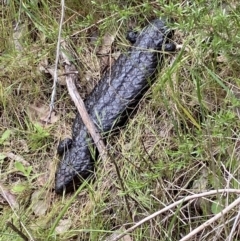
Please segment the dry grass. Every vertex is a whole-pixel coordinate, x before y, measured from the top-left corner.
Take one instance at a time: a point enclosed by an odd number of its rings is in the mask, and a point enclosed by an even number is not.
[[[141,219],[186,196],[212,189],[239,188],[239,53],[239,9],[234,0],[224,3],[220,1],[190,3],[186,1],[171,1],[167,4],[163,1],[127,1],[120,4],[116,1],[107,2],[103,1],[68,1],[62,35],[72,47],[79,74],[79,91],[82,97],[86,97],[102,75],[104,70],[113,60],[99,55],[99,51],[103,45],[103,38],[108,33],[117,33],[111,50],[116,53],[125,49],[128,44],[124,37],[127,30],[132,26],[139,28],[149,19],[161,16],[171,16],[175,33],[174,41],[182,47],[174,54],[168,57],[159,72],[157,80],[142,100],[136,113],[118,135],[108,135],[109,151],[114,157],[124,185],[123,191],[115,165],[110,161],[97,163],[96,179],[86,183],[76,193],[61,197],[54,194],[54,175],[58,160],[56,149],[59,139],[71,135],[71,126],[75,113],[75,109],[69,97],[65,85],[58,86],[55,106],[56,114],[60,119],[47,126],[35,125],[47,111],[42,107],[49,104],[52,90],[52,77],[40,70],[40,66],[50,67],[54,64],[60,14],[60,4],[56,1],[40,1],[10,1],[5,5],[3,0],[1,5],[0,78],[0,154],[1,186],[3,185],[15,195],[19,208],[14,211],[2,198],[0,207],[1,219],[0,240],[22,240],[19,235],[6,225],[7,221],[11,222],[27,236],[31,234],[34,240],[101,240],[122,227],[128,228]],[[179,240],[234,201],[238,195],[232,194],[212,196],[187,202],[156,217],[135,230],[129,240]],[[233,232],[232,240],[238,240],[238,207],[194,236],[189,240],[228,240],[229,234]],[[21,158],[25,161],[7,157],[10,152]],[[14,27],[17,23],[23,29],[14,32]],[[38,190],[42,193],[34,200],[33,194]],[[36,212],[36,205],[45,213]],[[25,169],[19,168],[19,161]],[[18,33],[20,41],[15,41]],[[6,130],[11,131],[8,136]]]

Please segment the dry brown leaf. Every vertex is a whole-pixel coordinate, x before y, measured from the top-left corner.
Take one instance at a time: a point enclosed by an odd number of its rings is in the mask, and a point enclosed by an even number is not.
[[[50,112],[49,107],[43,104],[39,103],[40,104],[33,104],[29,106],[29,110],[28,113],[30,118],[32,122],[36,122],[43,126],[49,125],[54,123],[58,121],[60,117],[59,115],[55,115],[57,114],[53,111],[50,118],[48,118]]]
[[[48,172],[38,177],[36,181],[36,185],[40,187],[45,186],[46,182],[47,183],[49,175]]]
[[[111,48],[113,41],[114,43],[115,35],[107,33],[106,34],[103,38],[102,43],[102,45],[100,49],[99,54],[100,54],[104,55],[109,53],[111,52]]]
[[[42,73],[49,74],[53,77],[51,78],[54,79],[55,66],[54,65],[50,66],[49,65],[48,60],[49,59],[45,58],[41,60],[38,65],[38,70]],[[58,80],[58,84],[61,85],[66,85],[65,74],[65,73],[63,69],[59,69],[57,70]]]
[[[56,228],[55,230],[56,234],[60,234],[66,232],[71,227],[72,221],[69,219],[63,219],[65,220],[60,220],[59,224]]]
[[[47,165],[47,170],[44,174],[39,176],[36,181],[36,185],[40,187],[45,186],[49,181],[54,179],[55,175],[55,172],[56,170],[54,162],[48,162]]]
[[[43,200],[38,200],[38,201],[33,203],[32,208],[33,213],[37,216],[41,216],[45,215],[48,208],[48,204]]]
[[[49,118],[50,110],[47,111],[47,112],[40,117],[40,120],[45,124],[52,124],[58,121],[60,117],[61,116],[55,114],[57,113],[53,111],[51,114],[50,120]]]
[[[60,69],[59,68],[57,72],[58,74],[58,84],[61,85],[66,85],[66,79],[64,70]],[[52,76],[53,79],[54,73],[54,65],[53,67],[47,68],[46,67],[46,71]]]
[[[117,51],[115,52],[111,55],[113,59],[114,57],[114,60],[117,60],[121,54],[121,51]]]
[[[5,200],[6,200],[10,207],[15,208],[13,209],[18,209],[19,207],[19,205],[16,199],[16,196],[9,191],[1,182],[0,184],[0,193]]]
[[[31,198],[32,206],[32,210],[36,216],[41,216],[45,215],[47,210],[49,206],[49,203],[47,198],[48,196],[47,194],[40,190],[38,190],[33,193]]]

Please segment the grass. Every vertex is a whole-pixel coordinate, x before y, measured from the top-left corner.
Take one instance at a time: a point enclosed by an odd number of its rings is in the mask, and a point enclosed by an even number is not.
[[[16,196],[19,207],[14,210],[2,198],[0,229],[0,240],[22,240],[20,236],[6,225],[10,221],[27,236],[31,235],[36,240],[102,240],[121,227],[127,228],[143,218],[179,199],[191,194],[213,189],[239,188],[239,84],[239,22],[240,10],[236,1],[173,1],[126,1],[67,1],[62,35],[71,45],[75,54],[75,62],[79,71],[79,91],[82,96],[86,96],[101,77],[102,71],[107,65],[98,53],[103,38],[108,33],[117,33],[112,48],[113,52],[122,51],[128,44],[124,37],[131,24],[138,30],[150,19],[167,15],[172,18],[171,26],[175,31],[174,41],[182,48],[166,58],[165,63],[159,71],[158,78],[139,105],[137,113],[117,135],[110,135],[108,141],[111,153],[114,157],[124,188],[122,188],[115,166],[111,161],[97,163],[96,180],[87,182],[75,193],[60,197],[51,190],[54,186],[54,175],[58,160],[56,149],[59,139],[71,135],[71,125],[76,111],[70,99],[65,86],[58,86],[55,106],[57,115],[60,119],[47,126],[39,125],[39,116],[33,119],[31,106],[37,108],[37,115],[50,103],[52,80],[50,76],[39,70],[39,66],[46,62],[48,67],[54,64],[60,14],[60,1],[29,1],[21,0],[1,4],[0,79],[0,156],[1,183]],[[219,195],[184,203],[176,208],[158,216],[135,230],[129,240],[153,240],[172,241],[179,240],[232,202],[238,197],[233,194],[223,195]],[[233,209],[219,220],[208,226],[190,240],[228,240],[238,209]],[[234,229],[232,240],[239,240],[238,230]],[[88,37],[97,34],[96,40],[91,42]],[[21,27],[21,31],[13,31],[17,23]],[[33,195],[37,190],[41,194],[34,199]],[[9,153],[16,155],[12,160]],[[25,161],[18,161],[19,156]]]

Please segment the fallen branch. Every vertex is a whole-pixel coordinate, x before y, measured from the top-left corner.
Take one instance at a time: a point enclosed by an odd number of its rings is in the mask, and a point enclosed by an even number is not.
[[[214,190],[185,197],[156,212],[141,220],[131,227],[122,233],[114,237],[111,241],[116,241],[120,239],[129,233],[134,231],[137,228],[143,224],[147,222],[161,214],[177,206],[182,203],[190,200],[221,193],[233,193],[240,194],[240,189],[221,189],[217,190]],[[182,239],[179,241],[185,241],[187,240],[205,227],[212,222],[216,220],[216,219],[212,220],[217,216],[217,220],[218,218],[222,216],[223,211],[226,213],[234,207],[239,203],[240,203],[240,198],[239,198],[231,204],[220,213],[215,216],[211,219],[206,222],[202,225],[201,224],[201,229],[198,229],[199,227],[186,236]],[[191,236],[188,235],[192,234],[191,235]]]
[[[232,209],[237,205],[240,203],[240,197],[237,199],[229,205],[219,213],[210,219],[205,222],[201,225],[192,231],[187,235],[180,240],[178,241],[186,241],[188,240],[193,236],[208,226],[212,223],[217,220],[228,212]]]
[[[229,241],[233,240],[234,232],[236,229],[239,223],[240,215],[240,211],[239,209],[237,216],[233,219],[235,219],[234,222],[233,226],[229,235],[227,239],[227,241]]]
[[[25,241],[29,241],[28,237],[24,234],[23,233],[23,232],[16,227],[13,223],[9,222],[7,222],[7,226],[13,230],[15,232]]]
[[[104,160],[108,158],[105,145],[98,131],[93,122],[89,116],[87,111],[83,100],[79,94],[75,85],[75,81],[77,81],[78,75],[74,72],[76,72],[76,67],[72,64],[71,63],[68,58],[64,53],[61,53],[63,60],[64,58],[65,65],[65,69],[66,73],[71,73],[67,75],[66,76],[66,80],[68,91],[80,115],[83,122],[90,134],[98,150],[100,155]]]

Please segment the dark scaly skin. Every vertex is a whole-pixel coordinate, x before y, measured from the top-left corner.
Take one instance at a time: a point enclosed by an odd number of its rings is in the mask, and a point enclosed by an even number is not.
[[[171,37],[171,32],[168,30],[163,21],[159,20],[155,20],[138,35],[135,43],[129,52],[121,54],[109,73],[102,78],[99,83],[88,97],[85,102],[86,107],[91,118],[101,133],[109,132],[113,127],[120,125],[125,118],[123,113],[135,106],[149,86],[149,80],[152,80],[158,64],[163,55],[153,50],[162,50],[166,41],[166,36]],[[61,194],[64,190],[68,191],[72,190],[75,182],[88,177],[93,170],[93,160],[89,148],[89,143],[93,142],[89,136],[79,114],[77,114],[72,130],[72,146],[64,153],[56,174],[56,180],[55,191]]]

